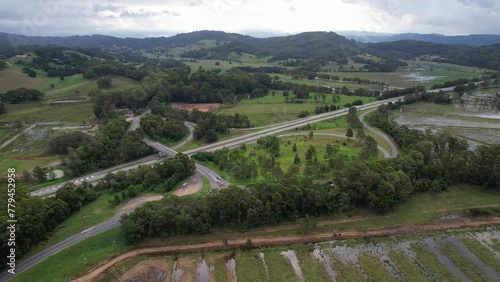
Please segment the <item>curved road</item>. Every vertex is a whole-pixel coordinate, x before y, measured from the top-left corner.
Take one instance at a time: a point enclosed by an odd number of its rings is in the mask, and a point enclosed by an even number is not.
[[[57,243],[34,255],[18,263],[15,270],[16,274],[20,273],[49,257],[85,239],[103,231],[116,227],[120,225],[120,219],[123,214],[127,214],[131,212],[136,208],[141,206],[148,202],[157,201],[164,197],[162,196],[147,197],[141,197],[130,201],[123,206],[113,217],[106,221],[92,227]],[[3,271],[0,275],[0,281],[8,281],[13,278],[12,274]]]
[[[359,118],[365,128],[367,128],[369,131],[378,136],[388,143],[391,148],[391,157],[393,158],[397,157],[399,152],[397,146],[393,140],[392,140],[384,134],[378,131],[372,127],[365,123],[364,118],[366,115],[376,110],[370,110],[372,111],[365,112],[361,114]]]

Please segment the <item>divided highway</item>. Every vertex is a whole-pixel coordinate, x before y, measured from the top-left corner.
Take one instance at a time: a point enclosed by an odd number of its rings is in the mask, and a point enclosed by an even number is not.
[[[322,114],[298,120],[290,121],[275,125],[263,130],[226,140],[204,146],[184,152],[186,154],[191,155],[197,152],[206,151],[214,151],[226,147],[235,147],[245,143],[255,142],[259,138],[265,136],[273,135],[277,133],[295,129],[309,124],[318,122],[341,116],[347,114],[348,109],[344,109],[336,111]],[[17,273],[21,272],[50,256],[86,238],[119,225],[119,219],[123,212],[117,214],[109,220],[93,227],[58,243],[35,255],[22,261],[17,268]],[[95,173],[72,180],[68,182],[78,183],[83,181],[94,182],[103,178],[106,174],[134,169],[140,165],[151,165],[164,161],[156,156],[151,156],[136,161],[100,171]],[[231,184],[224,180],[213,171],[206,167],[196,163],[197,170],[209,180],[212,188],[222,188]],[[154,149],[167,155],[174,157],[178,152],[157,142],[147,139],[142,139],[146,144]],[[66,183],[56,185],[29,193],[34,196],[47,196],[54,193]],[[401,99],[401,97],[371,103],[356,107],[360,110],[373,109],[381,105]],[[140,117],[137,117],[132,120],[132,124],[129,130],[135,130],[140,124]],[[0,275],[0,281],[8,281],[13,277],[5,272]],[[192,124],[190,128],[192,132]]]

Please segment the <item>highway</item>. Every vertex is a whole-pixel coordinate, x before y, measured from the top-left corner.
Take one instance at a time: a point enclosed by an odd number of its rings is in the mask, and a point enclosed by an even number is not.
[[[326,120],[347,114],[348,109],[344,109],[336,111],[322,114],[298,120],[290,121],[279,124],[260,131],[211,144],[195,149],[184,152],[190,155],[202,151],[212,151],[220,149],[224,147],[235,147],[245,143],[255,142],[259,138],[265,136],[273,135],[277,133],[295,129],[309,124]],[[119,212],[109,220],[64,240],[25,260],[17,265],[16,273],[19,273],[50,256],[74,244],[105,230],[118,226],[120,217],[124,212]],[[136,168],[140,165],[152,165],[164,160],[155,156],[151,156],[146,158],[97,172],[70,181],[74,183],[80,183],[84,181],[93,182],[103,178],[108,173],[115,173],[119,171],[124,171]],[[206,167],[196,163],[197,170],[209,180],[212,187],[218,189],[230,185],[230,183],[221,178],[213,171]],[[157,142],[147,139],[142,139],[146,144],[156,150],[172,157],[176,155],[176,151]],[[54,193],[65,184],[63,183],[54,186],[35,191],[29,194],[36,196],[47,196]],[[401,99],[401,97],[375,102],[357,107],[358,110],[373,109],[381,105]],[[135,117],[129,130],[135,130],[140,124],[140,117]],[[10,274],[5,272],[0,275],[0,281],[7,281],[11,278]]]
[[[183,152],[184,154],[191,155],[203,151],[215,151],[226,147],[231,148],[236,147],[244,143],[251,143],[264,136],[268,136],[302,127],[306,125],[326,120],[347,114],[348,108],[321,114],[300,119],[286,122],[272,126],[266,129],[210,144]],[[116,173],[119,171],[127,171],[136,168],[141,164],[150,165],[164,161],[154,156],[150,157],[93,173],[68,181],[78,184],[84,181],[91,183],[103,178],[108,173]],[[225,187],[230,183],[222,179],[212,170],[206,167],[197,164],[197,168],[200,173],[209,179],[212,188],[217,189]],[[146,139],[143,140],[154,149],[173,157],[177,152],[157,142]],[[67,182],[66,182],[29,193],[34,196],[47,196],[53,194]],[[395,98],[373,102],[365,105],[357,106],[358,110],[374,109],[381,105],[401,99],[400,96]],[[140,124],[140,117],[135,117],[129,129],[134,131]]]
[[[262,137],[274,135],[278,133],[296,129],[310,124],[331,119],[337,117],[348,114],[348,108],[325,113],[296,120],[285,122],[263,130],[247,134],[237,137],[214,143],[182,152],[188,155],[192,155],[198,152],[205,151],[215,151],[226,147],[230,148],[235,147],[241,144],[252,142]],[[374,102],[356,107],[359,110],[375,109],[381,105],[401,99],[400,97]]]
[[[16,274],[20,273],[49,257],[83,240],[103,231],[116,227],[120,225],[120,219],[123,214],[127,214],[148,202],[161,200],[162,196],[142,197],[131,200],[120,209],[113,217],[106,221],[92,227],[55,244],[32,256],[23,260],[16,265]],[[4,271],[0,275],[0,281],[8,281],[13,278],[12,274]]]

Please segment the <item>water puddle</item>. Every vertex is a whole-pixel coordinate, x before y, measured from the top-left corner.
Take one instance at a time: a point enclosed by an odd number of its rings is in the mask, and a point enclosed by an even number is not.
[[[202,260],[202,261],[198,263],[196,270],[197,274],[197,281],[200,282],[209,282],[212,271],[213,273],[214,268],[215,267],[207,264],[205,259]]]
[[[444,264],[449,272],[462,281],[466,281],[470,282],[471,280],[462,272],[457,268],[449,258],[441,253],[439,246],[435,239],[431,238],[428,238],[424,240],[428,248],[435,256],[437,260]]]
[[[262,262],[266,273],[267,281],[270,281],[269,270],[268,271],[268,266],[265,260],[265,256],[263,252],[261,252],[260,251],[259,256]]]
[[[417,266],[419,268],[429,281],[438,281],[436,277],[434,275],[432,271],[419,260],[416,253],[415,252],[411,247],[412,244],[417,242],[415,241],[402,241],[397,244],[393,250],[398,251],[409,257]]]
[[[336,273],[334,269],[332,268],[332,264],[330,258],[324,254],[322,250],[318,247],[316,247],[312,253],[312,256],[316,259],[323,263],[323,265],[329,275],[332,280],[332,281],[336,281]]]
[[[303,277],[302,272],[299,265],[298,260],[296,256],[295,251],[291,250],[287,250],[289,251],[285,251],[281,252],[281,255],[290,262],[299,281],[303,282],[305,281]]]
[[[432,76],[423,74],[419,72],[412,72],[407,74],[401,75],[407,82],[426,82],[434,80],[440,78],[444,77],[442,76]]]
[[[445,239],[445,240],[453,245],[460,255],[465,258],[477,265],[481,270],[481,272],[485,274],[492,281],[496,281],[494,280],[498,279],[498,275],[495,270],[478,259],[474,254],[470,252],[464,244],[455,236],[451,236]]]
[[[172,282],[180,282],[183,274],[183,270],[179,268],[177,268],[177,261],[174,261],[174,263],[172,273]]]
[[[234,258],[232,258],[226,262],[226,269],[231,272],[232,280],[233,282],[237,282],[236,267],[236,260],[235,262]]]

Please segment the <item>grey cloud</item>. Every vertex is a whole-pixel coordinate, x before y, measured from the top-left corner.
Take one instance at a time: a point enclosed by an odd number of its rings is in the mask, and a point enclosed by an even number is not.
[[[106,11],[117,12],[125,8],[126,7],[120,6],[115,6],[110,4],[106,5],[94,4],[93,7],[93,11],[96,12],[101,12]]]
[[[288,9],[290,12],[296,12],[296,10],[294,6],[289,6]]]
[[[496,5],[495,1],[493,0],[457,0],[458,2],[463,4],[467,6],[478,6],[484,8],[490,9],[495,7]]]
[[[177,12],[173,11],[175,12],[172,12],[167,10],[163,10],[162,13],[163,13],[170,16],[180,16],[181,14]]]
[[[133,18],[148,17],[156,15],[157,14],[150,11],[146,11],[141,9],[141,10],[137,12],[128,10],[123,11],[120,15],[120,17],[129,18]]]

